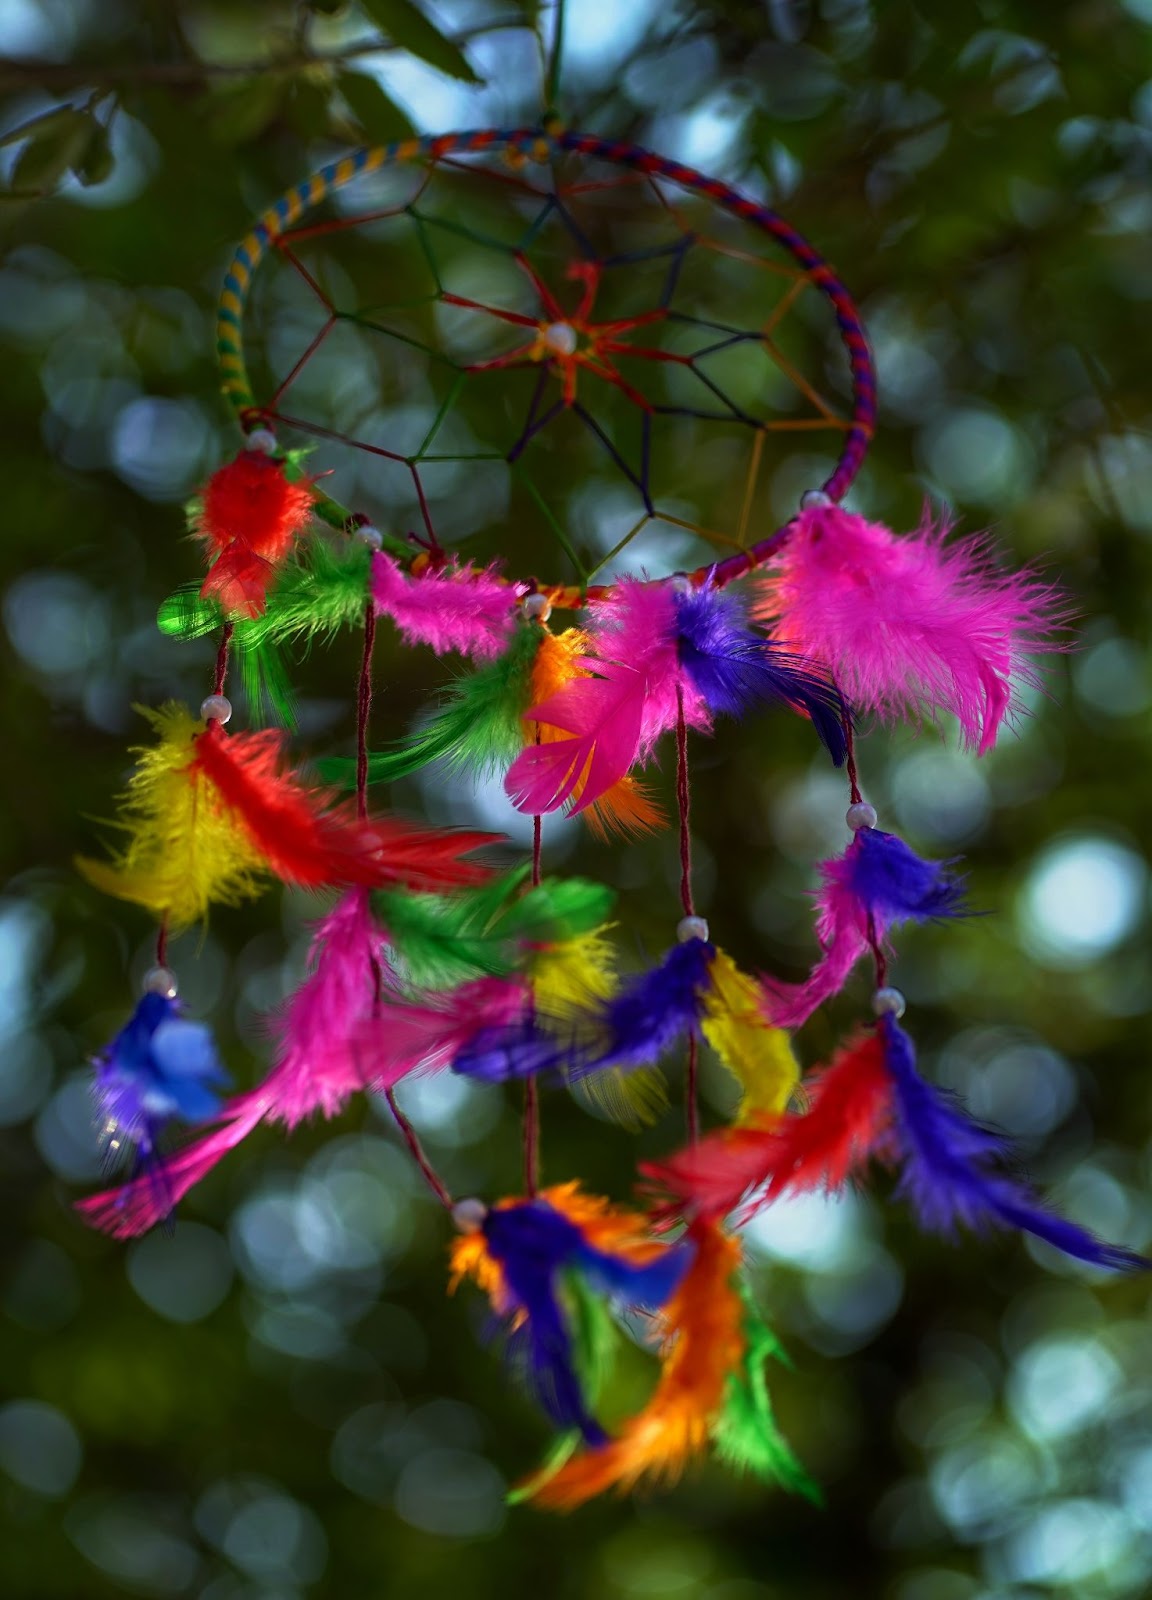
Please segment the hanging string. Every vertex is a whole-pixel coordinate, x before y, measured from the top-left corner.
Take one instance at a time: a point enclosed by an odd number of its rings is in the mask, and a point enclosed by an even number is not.
[[[850,787],[850,803],[854,805],[862,803],[863,797],[859,781],[854,740],[854,731],[850,715],[845,713],[842,721],[846,742],[846,752],[845,767]],[[877,990],[887,987],[888,960],[876,928],[874,915],[869,911],[866,923],[866,937],[873,959]]]
[[[684,917],[695,916],[693,892],[690,823],[690,791],[687,736],[683,688],[678,684],[676,741],[677,757],[676,790],[679,820],[680,896]],[[698,1043],[694,1029],[688,1036],[686,1072],[686,1103],[685,1107],[687,1136],[690,1144],[695,1144],[699,1137],[698,1078]]]
[[[525,1192],[529,1198],[535,1198],[539,1187],[540,1149],[540,1118],[539,1085],[535,1076],[529,1076],[525,1081],[522,1136],[523,1174]],[[541,879],[542,849],[542,817],[534,814],[531,883],[534,888],[539,886]],[[537,723],[535,739],[536,745],[541,742],[541,727]]]
[[[362,819],[367,818],[368,735],[372,696],[372,660],[376,630],[375,609],[370,600],[365,609],[363,647],[357,692],[357,763],[356,800],[357,816]],[[452,1196],[430,1162],[414,1127],[398,1103],[394,1087],[388,1087],[383,1093],[390,1112],[414,1162],[431,1191],[443,1207],[450,1211],[453,1205]],[[372,964],[377,1007],[380,1002],[382,991],[382,974],[378,960],[373,955]]]
[[[230,621],[226,621],[222,629],[215,665],[213,695],[220,695],[224,693],[229,663],[231,642],[235,625]]]

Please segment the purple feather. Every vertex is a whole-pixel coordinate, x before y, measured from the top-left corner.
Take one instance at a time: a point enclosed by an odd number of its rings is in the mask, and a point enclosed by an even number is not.
[[[452,1062],[453,1072],[496,1083],[556,1071],[573,1080],[610,1065],[627,1068],[652,1064],[698,1022],[715,947],[703,940],[691,939],[674,947],[656,967],[635,977],[603,1004],[561,1024],[550,1025],[537,1014],[506,1025],[481,1029]]]
[[[482,1226],[490,1254],[501,1266],[511,1314],[520,1313],[522,1319],[509,1337],[509,1357],[524,1373],[530,1387],[548,1416],[560,1429],[578,1429],[592,1447],[606,1443],[607,1436],[587,1409],[574,1363],[574,1348],[558,1293],[558,1273],[575,1268],[595,1286],[634,1306],[658,1310],[676,1289],[688,1265],[689,1253],[679,1245],[670,1246],[649,1262],[639,1263],[592,1246],[574,1223],[542,1199],[489,1210]]]
[[[890,1014],[879,1022],[887,1068],[893,1084],[897,1134],[904,1158],[899,1191],[909,1198],[922,1226],[929,1231],[952,1236],[959,1228],[1010,1227],[1031,1233],[1069,1255],[1098,1267],[1119,1270],[1143,1269],[1152,1264],[1137,1254],[1097,1239],[1086,1230],[1047,1210],[1025,1185],[992,1165],[1011,1153],[1006,1138],[973,1122],[952,1099],[922,1079],[917,1069],[912,1041]]]
[[[917,856],[899,837],[873,828],[860,828],[844,855],[839,881],[867,911],[887,927],[907,920],[926,921],[967,915],[964,903],[964,883],[950,872],[952,861],[928,861]]]
[[[551,1032],[534,1016],[530,1015],[506,1024],[491,1025],[480,1029],[457,1054],[450,1065],[454,1073],[492,1083],[515,1080],[572,1067],[581,1054],[575,1034],[564,1036]]]
[[[599,1009],[599,1025],[606,1037],[600,1048],[576,1068],[575,1076],[607,1066],[638,1067],[655,1063],[676,1041],[694,1027],[700,1018],[703,996],[710,983],[710,966],[716,950],[709,942],[695,938],[676,945],[657,966],[633,978]]]
[[[825,671],[747,627],[743,608],[737,599],[705,586],[676,596],[678,662],[713,713],[737,716],[752,706],[764,703],[780,703],[807,716],[838,767],[846,758],[845,703]]]
[[[227,1080],[210,1031],[205,1025],[184,1020],[177,1002],[154,992],[143,995],[134,1013],[96,1063],[95,1092],[108,1149],[118,1153],[126,1142],[135,1145],[145,1161],[154,1154],[158,1137],[173,1119],[193,1123],[211,1120],[220,1107],[219,1089]]]

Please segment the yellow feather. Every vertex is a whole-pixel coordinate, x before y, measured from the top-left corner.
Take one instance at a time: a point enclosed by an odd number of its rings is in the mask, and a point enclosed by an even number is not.
[[[128,834],[128,841],[111,864],[79,858],[76,864],[91,884],[107,893],[143,905],[175,932],[205,917],[210,901],[233,905],[262,891],[267,868],[233,815],[223,806],[212,786],[202,777],[186,771],[194,756],[194,738],[204,725],[180,705],[170,704],[157,711],[143,711],[159,735],[157,745],[136,748],[139,759],[122,800],[123,821],[117,824]]]
[[[768,1023],[761,1009],[760,990],[755,980],[740,971],[728,955],[718,949],[710,967],[710,985],[704,1000],[703,1033],[725,1067],[740,1083],[743,1093],[734,1122],[739,1126],[762,1114],[778,1115],[784,1111],[799,1080],[799,1068],[787,1032]]]
[[[536,953],[531,973],[537,1010],[563,1023],[610,997],[616,988],[615,955],[605,927],[576,938],[546,947]],[[572,1093],[590,1109],[633,1131],[654,1123],[668,1107],[667,1093],[663,1075],[655,1068],[626,1072],[619,1068],[607,1068],[572,1083]]]

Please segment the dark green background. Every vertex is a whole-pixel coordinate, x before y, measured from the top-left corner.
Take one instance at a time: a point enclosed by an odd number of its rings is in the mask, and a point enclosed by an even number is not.
[[[501,1507],[501,1489],[538,1459],[545,1433],[482,1344],[474,1300],[443,1297],[446,1232],[380,1114],[359,1103],[334,1126],[256,1135],[185,1204],[175,1235],[125,1249],[83,1230],[68,1205],[98,1178],[83,1064],[119,1024],[149,957],[145,919],[80,884],[69,858],[93,848],[141,726],[130,706],[207,692],[211,646],[164,641],[152,622],[159,599],[198,571],[180,502],[235,445],[213,370],[212,302],[229,249],[259,208],[343,147],[404,130],[532,120],[543,107],[531,6],[439,4],[435,31],[392,0],[355,7],[6,0],[0,6],[4,128],[66,103],[111,124],[110,151],[90,121],[48,125],[10,143],[0,288],[6,889],[0,907],[0,1167],[7,1221],[0,1323],[0,1591],[23,1597],[198,1596],[205,1600],[530,1595],[595,1600],[1031,1600],[1040,1595],[1140,1597],[1152,1581],[1151,1334],[1146,1279],[1108,1283],[1016,1240],[926,1241],[879,1177],[874,1199],[794,1208],[752,1238],[762,1299],[796,1363],[774,1380],[785,1429],[828,1496],[825,1512],[704,1468],[676,1489],[558,1519]],[[928,495],[1059,573],[1083,618],[1079,653],[1054,663],[1017,736],[977,767],[946,733],[867,730],[861,765],[880,816],[926,855],[966,855],[979,921],[906,936],[895,972],[929,1071],[1020,1137],[1031,1168],[1076,1219],[1138,1248],[1148,1244],[1148,663],[1152,469],[1147,372],[1152,291],[1152,4],[1138,0],[605,6],[573,0],[558,103],[567,122],[649,143],[769,197],[826,251],[858,296],[877,345],[883,427],[852,503],[904,528]],[[695,744],[698,893],[716,937],[746,965],[798,976],[809,958],[812,862],[840,846],[843,792],[798,726],[769,717]],[[299,974],[310,901],[294,895],[219,917],[172,953],[190,1007],[214,1022],[236,1081],[249,1083],[268,1054],[259,1019]],[[516,1185],[515,1108],[429,1089],[408,1103],[456,1192],[500,1193]],[[603,850],[575,829],[552,829],[548,858],[617,882],[629,959],[659,951],[676,916],[673,838]],[[576,433],[542,445],[533,463],[573,541],[588,550],[619,510],[620,482]],[[553,1094],[545,1099],[545,1169],[625,1197],[638,1142]],[[528,504],[481,501],[467,471],[438,490],[443,524],[523,571],[563,568]],[[318,406],[366,384],[396,428],[426,412],[437,374],[421,354],[366,356],[355,340],[319,386]],[[304,750],[347,748],[357,641],[348,637],[296,667]],[[730,527],[743,485],[737,465],[703,428],[674,436],[671,497]],[[399,734],[448,669],[381,632],[377,737]],[[334,243],[331,270],[357,305],[398,296],[412,242]],[[770,457],[755,515],[767,533],[820,469],[819,451],[784,440]],[[334,451],[317,453],[334,492],[407,532],[410,506]],[[820,1059],[866,1005],[863,977],[801,1036],[805,1062]],[[836,392],[841,368],[817,311],[798,319],[797,354]],[[704,271],[692,295],[743,310],[756,291]],[[476,816],[467,799],[410,784],[397,805]],[[512,378],[464,415],[473,432],[511,417]],[[496,253],[456,240],[451,270],[495,273]],[[685,559],[667,529],[642,546],[653,570]],[[465,181],[447,202],[475,229],[484,209]],[[638,1141],[648,1155],[681,1137],[672,1116]],[[268,297],[261,327],[294,313]],[[708,1075],[709,1116],[727,1102]],[[365,40],[394,48],[342,59]]]

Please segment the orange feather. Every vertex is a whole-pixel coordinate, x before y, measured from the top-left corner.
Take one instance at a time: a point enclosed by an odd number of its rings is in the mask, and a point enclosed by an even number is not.
[[[608,1446],[578,1453],[530,1495],[542,1507],[565,1510],[574,1508],[610,1487],[626,1490],[644,1476],[667,1480],[675,1477],[708,1442],[710,1421],[723,1405],[729,1375],[737,1370],[745,1352],[744,1307],[733,1281],[740,1262],[740,1244],[710,1223],[695,1221],[687,1237],[696,1246],[693,1262],[662,1316],[666,1337],[662,1374],[648,1404]]]

